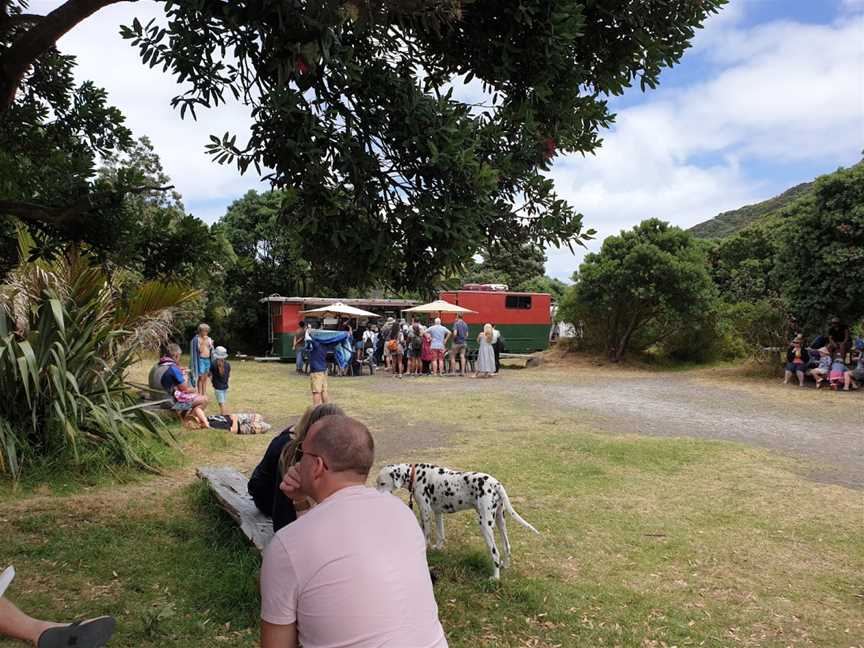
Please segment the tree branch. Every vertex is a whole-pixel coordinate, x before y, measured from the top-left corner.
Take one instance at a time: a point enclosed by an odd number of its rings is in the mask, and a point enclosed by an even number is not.
[[[51,207],[23,201],[0,200],[0,214],[16,217],[22,221],[38,225],[45,225],[66,230],[74,230],[82,226],[82,218],[105,202],[114,198],[121,194],[137,194],[152,191],[166,191],[174,189],[174,185],[164,186],[147,185],[127,189],[121,192],[104,191],[91,193],[66,206],[60,207]]]
[[[133,0],[68,0],[57,8],[37,21],[33,26],[18,37],[0,58],[0,113],[5,112],[13,102],[16,93],[24,76],[36,60],[53,46],[57,40],[79,23],[100,9],[111,4]]]
[[[4,33],[10,30],[9,29],[19,25],[33,23],[41,21],[44,17],[44,16],[33,14],[15,14],[6,17],[0,20],[0,33]]]

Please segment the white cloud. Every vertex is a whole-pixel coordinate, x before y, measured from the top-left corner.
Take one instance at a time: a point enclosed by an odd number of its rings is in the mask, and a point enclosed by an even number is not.
[[[741,16],[716,26],[724,33],[721,40],[709,34],[700,55],[716,66],[713,77],[686,87],[659,91],[637,106],[620,110],[615,127],[604,135],[605,143],[595,157],[562,159],[551,172],[560,193],[585,215],[585,225],[598,230],[598,240],[588,245],[591,250],[599,249],[601,239],[650,217],[658,217],[686,228],[723,211],[768,198],[784,188],[748,175],[748,164],[776,168],[805,161],[825,171],[857,161],[864,139],[864,19],[846,20],[835,25],[810,25],[781,21],[746,29],[735,26]],[[565,279],[575,270],[585,253],[549,250],[548,273]]]
[[[851,13],[864,11],[864,0],[841,0],[840,4],[841,10],[847,12]]]

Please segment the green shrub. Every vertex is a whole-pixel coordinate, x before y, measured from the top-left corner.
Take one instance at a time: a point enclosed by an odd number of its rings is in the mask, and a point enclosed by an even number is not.
[[[138,406],[123,377],[139,351],[167,335],[174,312],[197,294],[181,285],[147,282],[132,289],[122,301],[110,284],[106,273],[89,254],[71,250],[50,263],[43,260],[23,263],[11,273],[8,282],[0,288],[0,424],[0,472],[18,478],[26,465],[36,460],[82,462],[87,457],[101,456],[114,462],[152,468],[155,456],[146,449],[154,438],[168,444],[173,440],[162,423]],[[29,258],[29,240],[21,235],[21,259]]]

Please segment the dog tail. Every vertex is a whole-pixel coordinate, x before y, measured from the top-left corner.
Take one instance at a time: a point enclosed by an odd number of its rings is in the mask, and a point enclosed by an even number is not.
[[[499,483],[499,493],[502,505],[505,511],[510,514],[513,518],[523,526],[533,532],[539,535],[539,531],[520,516],[514,509],[502,484]]]

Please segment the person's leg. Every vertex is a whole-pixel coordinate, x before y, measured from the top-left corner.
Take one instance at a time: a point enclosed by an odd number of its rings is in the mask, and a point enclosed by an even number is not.
[[[227,390],[214,390],[217,402],[219,406],[219,410],[221,415],[226,415],[227,411],[226,405],[227,395]]]
[[[321,405],[322,401],[322,372],[314,372],[310,374],[310,382],[313,406]]]
[[[805,373],[800,369],[796,371],[796,374],[798,378],[799,383],[799,387],[804,387]]]
[[[784,373],[784,379],[783,384],[788,384],[792,376],[792,372],[790,370],[786,369]]]
[[[203,410],[200,406],[195,406],[191,411],[191,413],[200,426],[205,429],[210,428],[206,415]]]
[[[35,619],[25,614],[4,597],[0,597],[0,635],[23,641],[29,642],[36,645],[40,636],[48,629],[61,624],[55,624]]]
[[[295,350],[295,370],[297,374],[303,373],[303,349],[302,347]]]
[[[461,374],[463,377],[466,376],[466,354],[465,347],[463,347],[460,352],[460,364]]]

